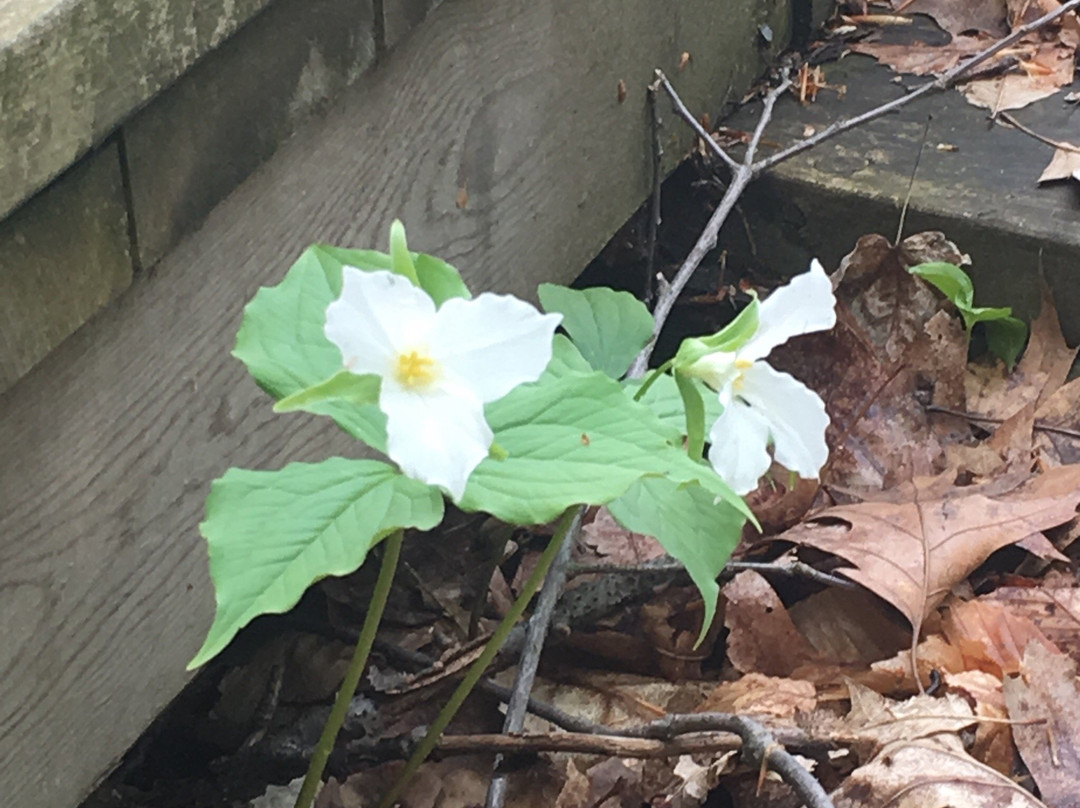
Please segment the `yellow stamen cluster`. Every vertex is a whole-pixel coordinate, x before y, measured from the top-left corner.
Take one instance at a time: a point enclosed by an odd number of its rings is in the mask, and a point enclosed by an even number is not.
[[[743,372],[753,366],[753,361],[745,359],[735,359],[734,366],[739,372],[733,381],[732,384],[733,389],[738,392],[744,387],[744,379]]]
[[[414,389],[421,389],[428,386],[434,382],[438,375],[438,364],[435,359],[419,351],[414,350],[409,352],[398,355],[394,372],[395,377],[403,387]]]

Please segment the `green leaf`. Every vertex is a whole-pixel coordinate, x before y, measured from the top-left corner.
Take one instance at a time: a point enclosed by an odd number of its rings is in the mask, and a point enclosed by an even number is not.
[[[600,287],[578,290],[558,285],[545,283],[540,285],[538,291],[540,300],[546,312],[557,312],[563,315],[562,326],[591,366],[616,379],[623,376],[636,356],[652,336],[654,321],[645,305],[629,293]]]
[[[686,414],[682,398],[672,374],[661,374],[639,401],[648,407],[663,425],[666,431],[664,436],[673,442],[680,443],[686,436]],[[718,395],[697,379],[691,379],[702,395],[705,408],[705,425],[708,430],[723,412]],[[642,384],[641,378],[622,382],[629,394],[634,395]]]
[[[1028,328],[1024,322],[1014,317],[1008,316],[1000,319],[985,322],[984,326],[986,333],[987,344],[992,353],[1002,359],[1010,370],[1014,367],[1018,358],[1023,350],[1028,334]]]
[[[946,263],[929,263],[912,267],[909,271],[931,282],[952,301],[960,312],[969,335],[976,324],[983,323],[986,330],[987,343],[992,353],[1002,359],[1011,370],[1022,351],[1027,337],[1027,327],[1023,322],[1012,316],[1012,310],[1008,307],[974,307],[974,287],[968,275],[957,266]]]
[[[328,401],[344,401],[356,406],[377,405],[381,383],[380,377],[373,374],[358,375],[346,370],[342,370],[325,381],[280,399],[274,406],[274,412],[288,412],[300,410],[309,410],[313,405]]]
[[[756,297],[726,326],[718,332],[710,336],[684,339],[674,357],[673,366],[677,369],[685,370],[703,357],[713,353],[736,351],[748,342],[758,330],[759,322],[760,302]]]
[[[209,546],[211,576],[216,590],[217,612],[206,640],[188,668],[200,666],[223,650],[241,628],[261,614],[287,612],[313,582],[327,576],[348,574],[361,566],[370,548],[395,529],[410,527],[429,530],[443,519],[443,499],[438,490],[404,476],[386,464],[374,461],[333,458],[317,464],[292,463],[279,471],[256,471],[232,469],[213,483],[206,507],[208,516],[199,527]]]
[[[233,354],[244,363],[258,384],[275,399],[282,399],[321,384],[343,370],[341,351],[323,335],[326,307],[340,295],[342,280],[340,253],[349,253],[350,260],[379,255],[374,253],[351,254],[355,252],[315,246],[305,250],[278,286],[260,289],[246,307]],[[381,451],[386,450],[385,417],[375,405],[359,406],[339,400],[312,403],[307,410],[333,418],[348,433]]]
[[[699,461],[703,458],[705,439],[705,407],[703,397],[699,386],[695,384],[693,379],[675,370],[673,375],[685,409],[685,416],[687,440],[687,453],[691,459]]]
[[[587,375],[595,372],[576,347],[565,335],[555,333],[553,341],[553,352],[552,359],[545,372],[546,375],[555,378],[561,378],[568,375]]]
[[[944,262],[930,262],[910,267],[908,271],[932,284],[961,310],[969,309],[973,306],[974,296],[974,288],[969,276],[958,266]]]
[[[696,483],[680,484],[661,477],[646,477],[635,483],[624,495],[607,504],[610,512],[618,522],[631,531],[654,536],[671,556],[682,562],[705,601],[704,620],[698,642],[704,638],[715,616],[719,590],[716,580],[740,539],[746,516],[726,503],[714,504],[714,494]]]
[[[707,464],[693,462],[681,448],[664,437],[670,432],[645,405],[633,401],[613,379],[601,373],[573,374],[559,377],[549,372],[536,383],[519,386],[505,398],[487,405],[486,416],[494,432],[494,440],[509,455],[504,459],[486,458],[472,474],[460,505],[466,511],[485,511],[511,524],[547,523],[573,504],[604,504],[621,495],[642,476],[666,476],[677,482],[698,481],[714,494],[749,513],[744,503]]]

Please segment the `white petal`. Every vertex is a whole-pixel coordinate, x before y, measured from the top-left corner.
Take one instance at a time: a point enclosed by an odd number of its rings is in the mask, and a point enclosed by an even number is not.
[[[776,347],[798,335],[831,329],[836,323],[835,306],[836,302],[831,283],[820,263],[814,259],[808,272],[795,277],[787,284],[774,290],[760,305],[758,330],[748,343],[739,351],[740,358],[751,360],[763,359]]]
[[[775,460],[804,478],[815,479],[828,457],[828,448],[824,434],[830,422],[824,404],[817,394],[788,374],[777,371],[764,362],[757,362],[743,373],[742,386],[736,393],[768,422],[773,442]]]
[[[341,296],[327,307],[325,336],[341,350],[345,366],[357,374],[372,373],[385,375],[398,351],[423,342],[434,320],[435,306],[431,298],[404,277],[387,271],[366,272],[349,266],[343,268],[343,287]]]
[[[456,502],[463,495],[468,478],[477,465],[488,455],[493,439],[493,434],[484,417],[482,402],[466,389],[457,389],[441,386],[421,392],[404,388],[389,376],[383,382],[380,397],[380,407],[387,415],[387,455],[401,467],[406,475],[446,489]]]
[[[761,415],[745,404],[737,400],[731,402],[713,425],[709,435],[711,444],[708,456],[711,465],[736,493],[743,495],[755,489],[761,476],[767,472],[771,464],[771,459],[767,450],[769,424]]]
[[[504,396],[519,384],[534,381],[541,375],[551,360],[554,330],[561,321],[561,314],[541,314],[531,305],[512,296],[485,293],[472,300],[455,298],[445,302],[439,310],[429,336],[431,353],[449,375],[472,390],[484,402],[494,401]]]

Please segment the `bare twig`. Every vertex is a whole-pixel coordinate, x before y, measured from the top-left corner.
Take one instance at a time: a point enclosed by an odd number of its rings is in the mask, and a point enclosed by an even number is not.
[[[567,567],[570,561],[572,550],[578,540],[585,508],[580,508],[571,523],[567,536],[546,575],[533,614],[529,620],[524,649],[521,655],[503,727],[503,733],[519,733],[523,727],[531,691],[536,675],[541,654],[557,601],[565,583]],[[501,758],[496,757],[495,770],[487,793],[486,808],[504,808],[508,782],[506,774],[498,771]]]
[[[729,561],[719,575],[724,578],[730,578],[742,571],[751,570],[767,575],[773,574],[791,578],[803,578],[822,584],[848,589],[857,588],[857,584],[850,580],[817,569],[803,562],[759,562]],[[685,573],[685,566],[680,562],[673,560],[669,563],[654,565],[622,565],[613,563],[573,564],[568,571],[568,576],[573,577],[589,574],[615,574],[632,575],[644,573],[653,574],[661,570],[676,574]]]
[[[657,104],[658,81],[648,87],[648,99],[651,116],[652,154],[653,169],[651,199],[651,207],[648,220],[646,269],[644,280],[644,301],[648,307],[652,305],[654,297],[654,282],[658,233],[658,229],[661,222],[661,193],[663,176],[662,159],[664,154],[661,130],[662,122]]]
[[[622,729],[606,728],[605,734],[563,733],[538,733],[510,735],[443,736],[438,749],[442,754],[460,754],[480,752],[512,753],[554,751],[639,758],[666,758],[698,753],[741,750],[752,765],[764,765],[776,772],[796,793],[808,808],[832,808],[832,803],[821,785],[793,756],[786,747],[812,753],[819,752],[830,744],[811,738],[796,728],[777,728],[772,731],[755,721],[741,716],[721,713],[671,715],[648,724]]]
[[[721,574],[734,574],[742,571],[751,570],[767,575],[772,574],[782,575],[793,578],[803,578],[818,583],[844,589],[855,589],[859,586],[851,580],[819,570],[803,562],[780,563],[776,562],[737,562],[729,561]]]
[[[689,754],[739,750],[742,745],[740,738],[733,733],[715,733],[664,740],[626,737],[608,735],[558,732],[554,733],[450,735],[443,737],[438,747],[439,753],[443,755],[469,754],[491,752],[510,754],[556,752],[603,755],[624,758],[666,758]]]
[[[1008,125],[1028,135],[1034,139],[1045,144],[1061,150],[1076,153],[1080,152],[1080,148],[1070,143],[1053,139],[1035,131],[1023,124],[1010,114],[1004,111],[1000,111],[993,116],[994,120],[1003,121]]]
[[[735,171],[739,168],[739,164],[724,150],[691,112],[687,108],[662,71],[656,70],[656,81],[665,91],[669,97],[676,112],[695,132],[698,136],[727,166],[730,170]]]
[[[763,725],[744,716],[713,712],[692,714],[671,715],[626,732],[616,730],[616,734],[659,739],[670,739],[680,735],[695,732],[732,732],[740,737],[744,754],[763,767],[767,766],[777,773],[793,790],[808,808],[832,808],[832,802],[821,785]]]
[[[944,414],[968,420],[977,423],[1002,424],[1004,419],[980,415],[933,404],[923,407],[927,412]],[[1036,419],[1033,423],[1033,428],[1039,430],[1068,437],[1080,439],[1080,430],[1052,425]]]
[[[655,322],[653,337],[635,359],[628,373],[629,378],[640,378],[644,374],[658,337],[677,298],[705,256],[715,245],[720,228],[733,208],[738,198],[755,175],[753,159],[763,133],[778,99],[791,85],[791,79],[785,76],[780,85],[769,92],[765,99],[760,119],[747,147],[743,162],[733,167],[733,176],[717,208],[713,213],[690,253],[668,286],[658,298],[653,314]],[[672,86],[665,81],[665,90]],[[675,94],[672,87],[669,94]]]

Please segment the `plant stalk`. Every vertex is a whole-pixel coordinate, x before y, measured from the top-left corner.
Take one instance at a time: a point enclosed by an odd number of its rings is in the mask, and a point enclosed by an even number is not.
[[[390,592],[399,559],[405,531],[398,529],[386,539],[379,573],[355,650],[331,711],[315,749],[295,804],[295,808],[311,808],[321,784],[322,775],[367,663]]]
[[[534,596],[567,536],[578,509],[577,505],[566,511],[560,518],[556,532],[542,554],[534,570],[525,583],[521,592],[481,653],[429,728],[427,733],[397,777],[392,787],[379,803],[379,808],[388,808],[398,801],[414,774],[435,748],[441,736],[495,657]]]

